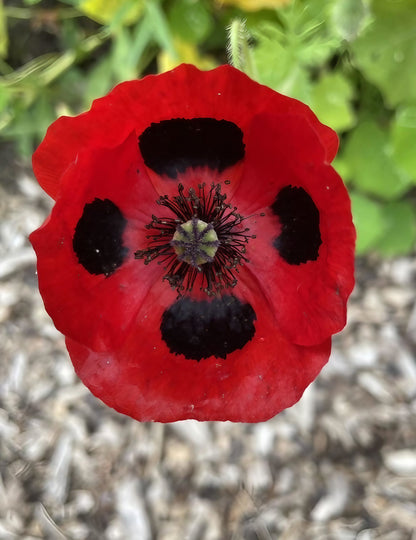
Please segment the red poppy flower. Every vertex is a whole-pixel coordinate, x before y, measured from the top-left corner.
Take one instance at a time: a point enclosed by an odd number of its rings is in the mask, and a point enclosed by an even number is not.
[[[178,419],[264,421],[296,402],[329,358],[331,336],[345,325],[347,299],[353,287],[353,252],[355,235],[346,188],[330,164],[339,144],[333,131],[320,123],[308,107],[258,84],[229,65],[205,72],[185,64],[170,72],[120,84],[109,95],[94,102],[90,111],[75,118],[60,117],[49,129],[33,158],[34,171],[42,187],[57,201],[49,218],[30,238],[38,256],[39,287],[48,312],[64,336],[77,374],[96,396],[115,409],[139,420],[173,421]]]

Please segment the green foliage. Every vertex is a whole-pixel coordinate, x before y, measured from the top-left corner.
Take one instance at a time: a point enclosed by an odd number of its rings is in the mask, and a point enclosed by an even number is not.
[[[3,2],[4,1],[0,0],[0,57],[3,58],[7,56],[8,44],[8,36],[6,26],[6,19],[4,11]]]
[[[392,122],[391,131],[391,138],[393,157],[398,166],[407,174],[414,183],[416,183],[416,105],[409,105],[398,109]]]
[[[332,22],[335,33],[341,38],[349,42],[353,41],[358,37],[368,21],[369,17],[369,10],[367,4],[364,0],[339,0],[334,4],[331,15],[332,15]]]
[[[335,165],[351,188],[354,218],[358,234],[357,253],[376,251],[385,256],[401,255],[415,248],[416,213],[412,195],[416,181],[416,33],[416,0],[331,0],[327,2],[301,0],[292,2],[286,9],[276,12],[275,19],[257,23],[249,29],[255,40],[253,54],[257,79],[278,91],[300,99],[310,105],[319,118],[338,132],[341,138],[341,149]]]
[[[178,37],[188,42],[195,44],[203,43],[213,29],[214,21],[207,2],[191,0],[178,0],[172,3],[168,13],[169,26],[174,30]]]
[[[316,15],[311,15],[314,8],[314,2],[294,2],[288,8],[280,10],[276,15],[275,19],[259,23],[250,29],[257,43],[254,49],[254,60],[257,66],[258,80],[280,92],[305,101],[309,103],[311,97],[312,77],[313,69],[324,64],[335,53],[338,42],[337,38],[331,34],[325,21],[326,13],[324,9],[325,3],[321,3],[322,8],[316,9]]]
[[[399,201],[386,204],[383,208],[384,230],[383,237],[377,241],[378,252],[386,256],[402,255],[410,252],[415,245],[416,237],[415,206],[409,201]]]
[[[416,0],[373,0],[371,7],[372,22],[353,44],[352,49],[355,62],[366,78],[380,88],[388,105],[394,107],[400,104],[412,102],[416,100],[416,5]]]
[[[358,255],[363,254],[371,250],[376,250],[384,256],[395,256],[409,253],[413,249],[416,239],[416,218],[414,205],[408,201],[401,201],[382,204],[354,191],[351,196],[354,222],[358,231],[356,250]]]
[[[310,101],[310,105],[321,121],[329,125],[337,131],[344,131],[354,126],[356,122],[355,113],[351,103],[354,93],[352,85],[348,78],[344,76],[341,72],[334,71],[332,72],[323,74],[319,80],[311,87]]]
[[[344,148],[344,159],[348,162],[352,183],[362,191],[386,200],[394,200],[403,195],[410,187],[411,181],[409,176],[399,168],[393,158],[389,144],[389,135],[387,131],[382,129],[373,121],[363,121],[349,135]]]
[[[104,94],[120,81],[138,77],[148,72],[169,69],[182,62],[191,62],[206,70],[226,61],[227,51],[231,62],[260,82],[307,103],[323,122],[335,129],[340,136],[340,151],[334,165],[347,182],[352,195],[353,213],[358,233],[357,253],[376,251],[385,256],[399,255],[414,250],[416,235],[415,199],[416,183],[416,0],[287,0],[277,9],[253,9],[244,12],[245,2],[222,2],[218,0],[55,0],[27,0],[11,5],[0,0],[0,128],[2,137],[14,140],[22,154],[28,156],[44,134],[48,125],[60,114],[75,114],[89,107],[93,99]]]
[[[381,204],[366,197],[354,191],[351,195],[352,209],[354,218],[354,222],[358,232],[356,248],[357,254],[361,254],[366,252],[373,248],[383,236],[384,223],[383,212],[383,208]]]

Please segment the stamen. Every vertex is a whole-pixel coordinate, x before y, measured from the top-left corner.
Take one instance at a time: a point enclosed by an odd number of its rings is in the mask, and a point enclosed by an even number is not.
[[[163,264],[166,273],[164,277],[172,287],[175,287],[180,295],[192,289],[196,280],[200,277],[201,289],[208,295],[214,295],[226,288],[236,286],[239,267],[249,260],[245,256],[247,242],[255,235],[248,235],[249,228],[242,228],[241,224],[246,218],[237,213],[237,208],[225,202],[227,196],[221,192],[221,184],[213,184],[207,193],[204,184],[198,185],[198,193],[191,187],[185,197],[183,184],[178,184],[178,197],[161,196],[156,203],[168,209],[174,216],[160,217],[152,215],[152,221],[145,227],[152,233],[147,236],[149,243],[147,248],[135,252],[135,259],[143,259],[146,265],[159,257],[158,264]]]

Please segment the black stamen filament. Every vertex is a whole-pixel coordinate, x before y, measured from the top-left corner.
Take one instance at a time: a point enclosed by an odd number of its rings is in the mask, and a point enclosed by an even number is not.
[[[236,208],[225,202],[227,195],[221,193],[221,184],[213,184],[207,193],[204,182],[198,186],[198,194],[193,188],[189,189],[187,197],[182,183],[178,185],[178,195],[170,199],[167,195],[162,196],[157,200],[158,204],[170,210],[175,217],[158,217],[152,214],[152,221],[145,227],[152,232],[145,237],[149,240],[148,248],[135,252],[135,259],[144,259],[145,265],[160,257],[158,264],[163,264],[166,271],[164,278],[181,294],[192,289],[198,276],[202,276],[202,283],[201,288],[207,295],[213,295],[228,287],[234,287],[238,282],[235,274],[239,272],[238,267],[249,260],[245,257],[247,240],[256,236],[247,234],[250,228],[241,228],[241,224],[246,218],[237,213]],[[219,244],[212,261],[196,266],[180,260],[175,252],[172,240],[177,228],[193,218],[200,220],[212,226],[218,238]]]

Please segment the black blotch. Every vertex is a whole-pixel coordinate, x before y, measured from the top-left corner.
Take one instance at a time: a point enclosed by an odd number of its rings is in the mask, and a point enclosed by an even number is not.
[[[151,124],[139,137],[139,147],[145,163],[152,170],[161,175],[165,174],[171,178],[176,178],[178,173],[183,173],[188,167],[207,166],[211,169],[221,171],[243,159],[245,152],[245,146],[243,142],[243,133],[237,125],[229,121],[210,118],[196,118],[190,119],[176,118]]]
[[[118,207],[108,199],[103,200],[97,198],[84,206],[83,213],[76,226],[73,241],[73,249],[81,265],[91,274],[103,274],[107,277],[113,273],[124,261],[128,250],[123,244],[122,237],[127,221]]]
[[[185,297],[178,300],[163,313],[161,324],[161,336],[173,354],[182,354],[188,359],[199,360],[213,356],[217,358],[226,358],[226,355],[238,349],[242,349],[254,336],[256,315],[254,310],[250,304],[242,302],[234,296],[226,295],[221,298],[215,298],[211,301],[198,301]]]
[[[290,264],[297,265],[311,261],[317,260],[319,253],[319,248],[322,243],[319,224],[320,220],[318,209],[309,194],[301,187],[286,186],[278,194],[275,201],[271,207],[274,214],[278,216],[281,224],[281,234],[274,240],[273,244],[283,259]]]

